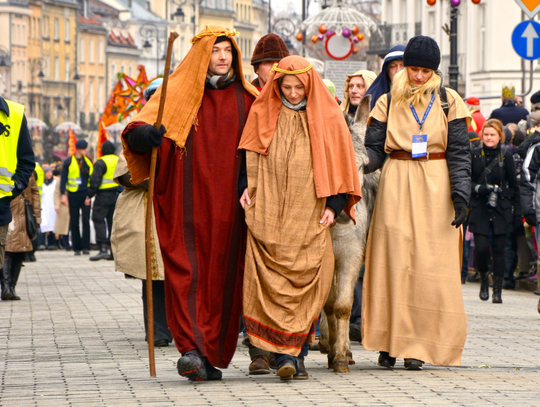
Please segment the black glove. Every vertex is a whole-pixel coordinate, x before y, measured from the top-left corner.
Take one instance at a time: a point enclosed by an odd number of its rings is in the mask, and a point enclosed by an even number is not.
[[[461,199],[459,198],[455,198],[453,205],[454,205],[455,214],[455,218],[453,222],[451,224],[459,228],[463,223],[466,219],[467,215],[467,206],[465,202]]]
[[[524,216],[525,220],[526,221],[528,225],[533,226],[537,226],[536,214],[532,213]]]
[[[144,134],[145,134],[145,138],[148,144],[149,144],[153,147],[158,147],[162,145],[163,141],[163,135],[167,132],[163,124],[160,129],[161,130],[156,129],[155,125],[145,125]]]
[[[478,195],[483,196],[487,196],[490,194],[491,190],[492,189],[488,188],[485,184],[480,184],[475,187],[475,191]]]

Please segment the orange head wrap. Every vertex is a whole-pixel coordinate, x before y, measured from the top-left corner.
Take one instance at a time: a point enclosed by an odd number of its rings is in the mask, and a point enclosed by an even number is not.
[[[276,129],[278,118],[282,104],[281,95],[278,79],[288,74],[294,74],[304,84],[307,101],[306,109],[313,161],[314,179],[317,197],[322,198],[344,193],[349,194],[349,200],[345,211],[354,220],[354,204],[360,200],[361,194],[361,189],[350,132],[340,109],[321,78],[305,58],[298,56],[288,56],[275,65],[270,76],[269,81],[253,104],[240,142],[239,148],[266,155]]]
[[[242,57],[240,49],[233,37],[239,34],[235,31],[229,31],[219,26],[208,26],[191,40],[193,46],[169,79],[164,112],[162,122],[167,130],[165,137],[170,138],[179,148],[184,148],[186,140],[193,125],[202,102],[205,86],[206,75],[208,70],[212,49],[217,37],[224,36],[229,38],[237,53],[234,69],[237,80],[241,80],[245,90],[257,98],[258,90],[245,79],[242,69]],[[150,159],[148,155],[143,157],[132,154],[123,137],[124,152],[132,177],[133,184],[141,182],[149,176],[149,167]],[[148,124],[155,124],[157,117],[162,86],[160,86],[144,108],[133,118],[130,122],[144,122]]]

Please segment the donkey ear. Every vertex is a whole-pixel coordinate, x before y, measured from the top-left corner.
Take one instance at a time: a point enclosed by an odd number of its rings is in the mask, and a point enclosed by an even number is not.
[[[356,123],[367,126],[367,122],[369,117],[370,111],[371,100],[372,96],[371,94],[367,94],[362,98],[355,115],[355,123]]]

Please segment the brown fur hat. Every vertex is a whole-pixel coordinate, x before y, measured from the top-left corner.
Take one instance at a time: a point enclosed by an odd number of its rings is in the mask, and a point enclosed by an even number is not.
[[[256,70],[261,62],[268,61],[279,61],[289,55],[289,51],[285,43],[277,34],[270,33],[260,38],[256,46],[251,61],[251,65],[253,65],[255,70]]]

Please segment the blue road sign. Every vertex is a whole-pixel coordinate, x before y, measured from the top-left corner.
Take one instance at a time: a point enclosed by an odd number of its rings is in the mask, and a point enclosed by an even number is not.
[[[517,54],[521,57],[528,60],[534,60],[540,58],[540,24],[531,20],[526,20],[517,25],[512,34],[512,45]]]

